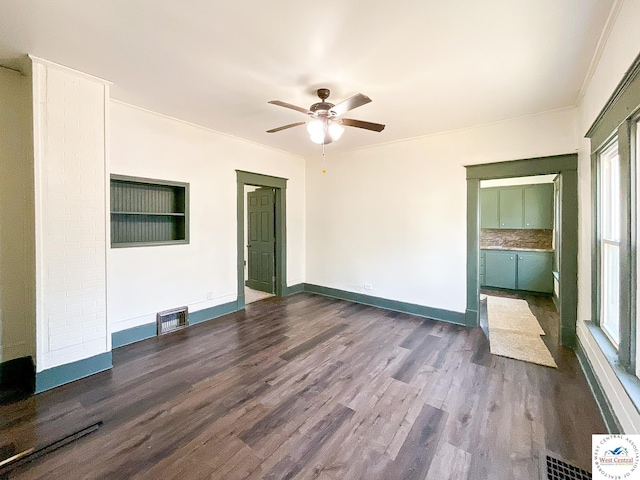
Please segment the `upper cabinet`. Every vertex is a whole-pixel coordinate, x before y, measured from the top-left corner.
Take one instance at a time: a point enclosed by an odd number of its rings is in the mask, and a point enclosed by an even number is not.
[[[541,184],[501,187],[480,189],[481,214],[481,228],[516,229],[553,229],[553,221],[554,185],[550,184]]]
[[[550,183],[548,184],[528,185],[524,187],[523,198],[524,196],[524,228],[531,229],[553,229],[553,221],[554,185]]]
[[[517,187],[503,187],[499,189],[499,228],[506,229],[523,229],[523,196],[522,187]]]
[[[499,212],[498,189],[481,189],[480,192],[481,214],[481,228],[490,228],[495,229],[499,228]]]

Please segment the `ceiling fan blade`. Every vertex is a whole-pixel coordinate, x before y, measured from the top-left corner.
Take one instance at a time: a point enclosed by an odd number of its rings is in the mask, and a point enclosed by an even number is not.
[[[345,126],[355,127],[369,130],[373,131],[380,132],[385,129],[385,125],[376,123],[358,120],[353,119],[349,119],[343,118],[340,123]]]
[[[331,111],[335,112],[336,116],[339,116],[349,111],[366,104],[372,101],[368,96],[359,93],[332,107]]]
[[[298,122],[279,127],[272,129],[267,131],[267,133],[274,133],[290,128],[305,124],[307,122],[302,121]]]
[[[277,100],[272,100],[274,101],[270,101],[267,103],[271,104],[291,109],[298,111],[307,115],[311,113],[308,109],[301,107]]]

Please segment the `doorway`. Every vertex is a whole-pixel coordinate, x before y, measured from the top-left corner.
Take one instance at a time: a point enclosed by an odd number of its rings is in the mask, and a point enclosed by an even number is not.
[[[558,337],[561,345],[571,347],[576,345],[577,294],[578,207],[577,202],[577,154],[562,155],[479,165],[467,166],[467,308],[465,313],[467,326],[479,326],[480,312],[480,181],[484,180],[556,174],[559,188],[559,235],[557,247],[558,253],[558,308],[560,316]]]
[[[246,198],[246,233],[245,280],[245,303],[247,304],[273,296],[275,289],[275,189],[264,187],[245,186]]]
[[[510,178],[485,180],[480,181],[480,283],[481,291],[479,307],[480,326],[489,340],[491,353],[536,364],[557,368],[556,359],[559,330],[559,314],[552,300],[554,293],[554,278],[557,268],[554,262],[554,256],[557,252],[554,234],[558,232],[557,217],[554,213],[556,175],[539,175]]]
[[[237,310],[243,310],[247,301],[245,290],[245,283],[256,281],[252,285],[260,287],[255,291],[270,290],[270,294],[281,296],[286,293],[286,187],[287,179],[244,171],[236,170],[237,180]],[[253,196],[256,200],[254,221],[257,221],[255,235],[262,235],[262,221],[266,222],[264,226],[265,234],[264,238],[271,237],[271,242],[251,243],[250,221],[248,217],[252,207],[244,205],[249,194],[245,193],[245,186],[259,187],[254,192],[260,192]],[[247,258],[247,272],[245,276],[245,254],[249,249],[247,245],[255,245],[254,262]],[[264,201],[270,205],[258,205]]]

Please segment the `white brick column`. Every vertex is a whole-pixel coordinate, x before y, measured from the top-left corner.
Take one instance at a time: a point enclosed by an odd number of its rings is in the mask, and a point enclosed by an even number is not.
[[[106,216],[107,183],[106,168],[107,149],[106,136],[109,84],[103,80],[33,57],[34,124],[36,279],[36,369],[38,373],[110,352],[111,348],[106,315],[106,247],[107,243]],[[56,374],[60,378],[42,389],[72,380],[76,372],[68,368],[63,372],[58,370]],[[80,368],[78,378],[87,374]]]

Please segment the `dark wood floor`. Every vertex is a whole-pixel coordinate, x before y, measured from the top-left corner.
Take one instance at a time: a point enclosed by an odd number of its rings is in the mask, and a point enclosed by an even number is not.
[[[300,294],[285,298],[271,298],[247,306],[246,311],[115,350],[113,369],[0,409],[1,446],[14,441],[17,450],[30,446],[38,447],[97,420],[105,422],[101,429],[16,471],[11,478],[30,479],[143,479],[308,479],[331,480],[356,479],[538,479],[538,457],[546,449],[584,468],[590,467],[591,433],[605,433],[605,427],[573,352],[562,348],[552,350],[560,369],[553,369],[491,355],[481,328],[471,329],[308,294]]]

